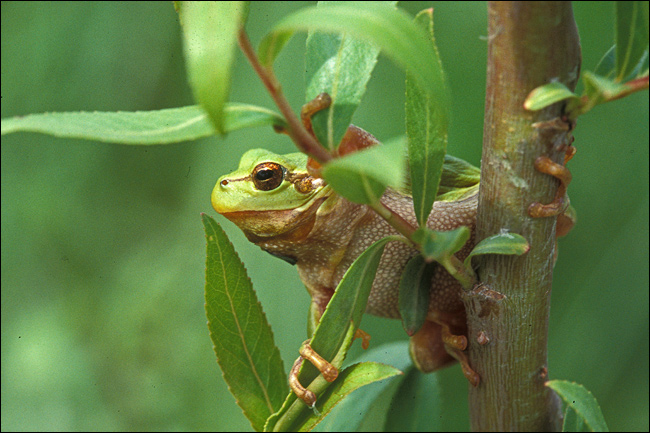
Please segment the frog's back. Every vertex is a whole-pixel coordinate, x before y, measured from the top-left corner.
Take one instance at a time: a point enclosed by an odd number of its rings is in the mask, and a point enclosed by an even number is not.
[[[408,260],[416,254],[416,250],[401,242],[391,242],[386,247],[368,300],[367,313],[383,317],[399,318],[398,295],[399,280]],[[428,228],[441,231],[447,231],[464,225],[470,228],[472,235],[458,255],[462,260],[473,249],[478,194],[473,194],[459,201],[439,201],[435,203],[427,223]],[[337,268],[333,282],[336,286],[351,263],[368,247],[377,240],[397,233],[388,223],[373,212],[368,212],[363,220],[359,222],[343,258]],[[432,285],[430,311],[454,312],[463,308],[460,298],[460,285],[443,267],[438,265],[432,278]],[[382,202],[412,224],[417,225],[411,198],[389,189],[382,198]]]

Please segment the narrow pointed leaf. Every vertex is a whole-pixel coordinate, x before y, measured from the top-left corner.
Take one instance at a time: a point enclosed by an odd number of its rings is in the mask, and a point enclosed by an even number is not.
[[[395,394],[392,401],[391,408],[388,412],[384,431],[394,431],[429,432],[445,431],[442,426],[443,408],[442,391],[437,372],[426,374],[419,371],[415,368],[411,368],[407,373],[405,370],[405,376]]]
[[[315,352],[328,361],[334,362],[335,366],[340,367],[336,362],[342,362],[345,357],[355,331],[358,327],[362,316],[365,311],[368,297],[384,248],[388,242],[396,238],[388,237],[376,242],[357,258],[346,272],[329,303],[311,340],[311,345]],[[311,416],[312,410],[291,393],[284,402],[280,411],[272,415],[265,427],[266,431],[273,430],[279,424],[289,431],[296,430]],[[298,376],[299,381],[304,387],[308,387],[312,382],[316,383],[324,381],[318,370],[310,363],[304,362]],[[316,408],[320,412],[323,402],[317,394]]]
[[[394,385],[396,381],[402,381],[406,376],[401,374],[399,376],[367,385],[355,391],[336,406],[331,412],[317,427],[314,431],[360,431],[360,426],[370,416],[387,416],[384,413],[375,414],[373,410],[379,401],[386,397],[387,393],[394,393],[396,389]],[[392,366],[405,373],[414,368],[408,354],[409,344],[406,340],[381,345],[377,347],[371,347],[368,351],[364,351],[354,362],[362,362],[373,361]]]
[[[362,362],[364,363],[355,364],[344,369],[339,375],[337,379],[319,398],[318,412],[309,411],[309,416],[305,419],[297,426],[292,426],[291,431],[310,431],[318,424],[340,403],[355,390],[375,382],[384,381],[388,383],[385,379],[400,375],[403,373],[396,368],[389,365],[372,362]],[[344,421],[348,428],[340,430],[329,430],[332,431],[349,431],[349,424],[351,420],[347,417]]]
[[[243,25],[246,13],[246,7],[245,2],[233,1],[223,2],[181,2],[180,15],[184,39],[184,49],[189,82],[196,100],[207,112],[210,120],[220,135],[225,133],[223,116],[224,106],[228,99],[231,79],[231,72],[239,28]]]
[[[531,111],[535,111],[540,110],[560,101],[568,99],[574,99],[579,100],[579,97],[575,93],[571,91],[561,82],[553,82],[536,88],[529,93],[524,103],[524,108]]]
[[[202,215],[207,241],[206,284],[205,291],[208,325],[215,352],[224,377],[232,394],[255,430],[261,431],[267,418],[281,407],[288,389],[284,367],[278,349],[274,344],[272,331],[253,289],[244,267],[222,229],[211,217]]]
[[[323,176],[336,192],[351,201],[363,204],[370,204],[378,201],[388,186],[398,189],[402,187],[404,176],[403,150],[404,142],[399,139],[387,144],[374,146],[358,152],[336,159],[325,165],[323,172]]]
[[[422,255],[418,254],[408,262],[400,280],[399,287],[399,308],[403,325],[408,335],[413,336],[421,327],[426,319],[429,308],[431,280],[436,264],[434,263],[427,263]]]
[[[620,82],[625,80],[632,72],[638,64],[640,60],[648,49],[648,1],[615,1],[616,13],[616,79]]]
[[[316,32],[310,32],[307,39],[306,60],[306,101],[310,101],[323,92],[328,93],[332,99],[332,105],[327,109],[317,113],[312,118],[313,128],[319,142],[331,150],[338,145],[352,121],[352,117],[359,105],[377,60],[379,48],[365,41],[342,34]],[[342,5],[365,7],[366,2],[319,1],[318,8]],[[398,2],[387,2],[393,6]]]
[[[449,155],[445,155],[442,173],[436,201],[456,201],[467,197],[472,194],[477,193],[480,180],[480,169],[461,159]]]
[[[554,390],[563,400],[568,406],[576,412],[577,416],[583,419],[585,424],[590,431],[605,432],[609,431],[598,403],[592,393],[587,390],[584,386],[576,383],[562,380],[550,380],[545,385]]]
[[[423,90],[419,83],[407,73],[406,88],[406,132],[408,139],[409,160],[411,179],[413,203],[417,220],[420,227],[425,225],[436,197],[447,145],[448,116],[438,110],[446,110],[437,103],[434,95]],[[429,42],[433,50],[437,52],[433,31],[433,9],[428,9],[419,13],[414,21],[429,34]],[[438,70],[442,71],[442,66],[436,56]]]
[[[295,31],[319,31],[346,34],[375,44],[403,70],[407,70],[425,91],[435,96],[436,103],[442,116],[448,117],[449,98],[442,73],[437,60],[438,56],[432,47],[427,32],[412,21],[408,14],[389,5],[372,2],[360,7],[345,5],[318,8],[312,7],[302,9],[286,17],[276,24],[271,32],[262,40],[258,51],[261,62],[270,68],[281,49]]]
[[[15,117],[2,120],[2,135],[17,132],[33,132],[47,134],[59,137],[92,140],[104,142],[139,145],[168,144],[195,140],[217,134],[216,130],[208,119],[204,110],[198,106],[185,107],[150,111],[124,112],[70,112],[33,114]],[[272,126],[286,126],[285,120],[279,115],[268,109],[251,105],[230,103],[225,106],[223,131],[229,132],[244,128],[267,125]]]
[[[479,242],[470,253],[465,260],[465,266],[470,267],[472,258],[478,255],[490,254],[513,255],[521,255],[529,251],[530,246],[525,238],[519,234],[509,233],[503,233],[486,238]]]
[[[616,65],[616,54],[617,48],[615,44],[608,49],[599,61],[593,71],[597,75],[609,78],[615,77]]]
[[[365,311],[368,298],[382,254],[386,245],[390,241],[395,240],[394,237],[387,237],[374,243],[355,260],[344,276],[321,319],[321,320],[311,341],[312,348],[326,359],[333,359],[340,349],[347,329],[352,321],[354,327],[358,328],[361,318]],[[314,367],[311,372],[316,373]],[[312,375],[306,374],[306,378]]]

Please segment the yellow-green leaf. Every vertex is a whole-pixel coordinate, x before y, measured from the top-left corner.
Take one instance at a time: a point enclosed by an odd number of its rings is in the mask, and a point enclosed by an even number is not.
[[[405,155],[403,150],[404,142],[400,140],[394,140],[387,144],[374,146],[332,161],[325,165],[323,172],[323,176],[336,192],[351,201],[363,204],[370,204],[378,201],[388,186],[398,189],[403,186],[404,174],[404,164],[403,160]]]
[[[312,118],[313,131],[321,144],[330,149],[334,149],[340,142],[352,121],[352,117],[359,105],[377,60],[379,48],[371,43],[343,34],[311,31],[307,38],[305,59],[307,84],[306,93],[306,101],[310,101],[323,92],[328,93],[333,101],[330,107],[315,114]],[[318,1],[318,8],[337,6],[342,4],[362,8],[366,6],[368,2]],[[398,2],[388,2],[393,5]]]
[[[527,252],[531,248],[524,237],[518,234],[510,233],[503,233],[486,238],[479,242],[465,259],[465,266],[469,268],[471,265],[471,259],[478,255],[490,254],[513,255],[521,255]]]
[[[429,36],[423,28],[414,23],[408,14],[387,4],[376,2],[369,2],[362,7],[343,5],[319,8],[315,7],[304,8],[282,19],[262,41],[258,51],[261,62],[269,68],[281,50],[295,31],[318,31],[349,34],[354,37],[371,42],[377,46],[402,69],[409,72],[423,90],[434,96],[436,103],[440,108],[440,115],[444,117],[448,116],[449,98],[442,72],[439,66],[438,57],[430,42]]]
[[[566,87],[562,82],[553,82],[536,88],[532,91],[529,94],[524,102],[524,108],[531,111],[535,111],[540,110],[560,101],[567,99],[580,99],[577,95]]]
[[[578,417],[581,418],[590,431],[601,432],[605,432],[609,431],[598,403],[592,393],[587,390],[584,386],[576,383],[562,380],[550,380],[545,385],[554,390],[571,409],[575,411]]]
[[[339,367],[343,360],[352,341],[355,332],[365,311],[368,297],[382,254],[387,243],[396,237],[387,237],[376,242],[372,245],[357,258],[346,272],[329,303],[311,340],[311,347],[322,357]],[[312,409],[301,401],[296,401],[296,397],[292,392],[285,401],[280,411],[272,415],[265,426],[266,430],[273,430],[277,424],[282,424],[283,428],[292,431],[299,429],[312,414]],[[328,387],[318,370],[308,362],[304,362],[298,376],[299,382],[305,387],[316,386],[318,391],[325,391]],[[322,399],[317,394],[316,410],[321,411],[328,399]],[[333,383],[340,386],[339,379]]]
[[[186,1],[181,3],[179,15],[181,20],[184,39],[184,50],[189,81],[196,101],[204,108],[217,131],[221,134],[225,133],[223,114],[224,106],[228,99],[231,79],[231,70],[234,60],[234,53],[239,29],[243,24],[246,14],[246,2],[239,1],[205,2]]]
[[[47,134],[59,137],[91,140],[114,143],[140,145],[168,144],[195,140],[217,134],[216,130],[201,107],[196,105],[186,107],[149,111],[125,112],[69,112],[33,114],[2,119],[2,135],[18,132],[33,132]],[[266,108],[245,104],[230,103],[225,106],[223,122],[224,131],[228,132],[244,128],[267,125],[283,127],[287,124],[282,116]]]

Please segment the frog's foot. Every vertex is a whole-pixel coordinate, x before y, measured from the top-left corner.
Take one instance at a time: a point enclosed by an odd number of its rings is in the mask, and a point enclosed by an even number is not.
[[[362,341],[362,347],[365,351],[366,350],[368,349],[371,337],[371,335],[364,331],[358,328],[355,332],[354,339],[360,338]]]
[[[303,105],[301,112],[301,120],[306,130],[313,136],[314,136],[311,119],[314,114],[327,108],[331,105],[332,101],[331,97],[326,93],[321,93],[312,100]]]
[[[480,382],[480,376],[469,366],[469,359],[465,351],[467,347],[467,337],[460,335],[456,335],[452,334],[447,324],[441,322],[442,332],[442,338],[446,351],[460,363],[463,373],[470,384],[477,388]]]
[[[299,350],[300,355],[294,363],[290,372],[289,379],[289,385],[294,394],[312,408],[316,400],[315,394],[301,385],[298,379],[298,374],[302,365],[303,360],[307,360],[313,364],[321,373],[327,382],[333,382],[338,377],[339,371],[336,367],[324,359],[316,352],[312,348],[309,344],[310,340],[306,340]],[[371,335],[360,329],[357,329],[354,336],[354,340],[358,338],[362,339],[362,349],[368,349]]]
[[[470,367],[467,355],[464,351],[467,347],[467,337],[452,333],[448,322],[443,319],[437,314],[433,320],[427,320],[422,327],[411,339],[411,343],[409,349],[413,362],[420,372],[428,373],[445,367],[458,361],[467,380],[474,386],[478,386],[481,380],[480,376]]]
[[[425,372],[431,372],[447,366],[458,360],[460,364],[464,374],[472,385],[477,386],[480,381],[479,375],[470,367],[468,358],[464,351],[467,346],[467,338],[462,335],[456,335],[452,333],[448,324],[441,320],[431,321],[427,320],[422,327],[410,340],[410,354],[414,363],[419,370]]]
[[[338,369],[315,352],[309,344],[310,340],[306,340],[302,345],[299,351],[300,357],[294,362],[289,375],[289,386],[296,396],[305,402],[309,407],[313,407],[316,401],[316,397],[313,392],[303,387],[298,380],[298,374],[302,365],[303,360],[307,360],[313,364],[322,374],[326,381],[332,382],[337,378],[339,373]]]
[[[555,177],[560,180],[560,185],[556,193],[555,199],[550,203],[545,205],[537,202],[531,204],[528,209],[528,213],[531,217],[536,218],[556,216],[563,214],[569,206],[569,200],[566,194],[567,189],[572,177],[570,171],[563,165],[554,162],[549,158],[545,156],[540,156],[535,160],[534,165],[537,170]],[[569,145],[566,150],[565,158],[564,165],[575,155],[576,147]]]
[[[313,131],[311,118],[314,114],[327,108],[332,104],[332,100],[328,93],[321,93],[312,100],[304,104],[301,109],[301,120],[305,128],[311,135],[315,137],[315,135]],[[289,135],[288,131],[285,127],[277,125],[273,125],[275,132]]]

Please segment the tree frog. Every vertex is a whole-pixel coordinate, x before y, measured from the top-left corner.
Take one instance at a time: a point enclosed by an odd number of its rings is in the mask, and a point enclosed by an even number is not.
[[[303,153],[279,155],[263,149],[252,149],[243,155],[237,170],[219,178],[210,198],[214,209],[238,226],[249,240],[271,254],[295,265],[312,299],[311,308],[312,323],[317,323],[345,272],[356,258],[375,241],[397,233],[388,223],[367,206],[350,202],[338,195],[307,166],[312,163]],[[441,266],[437,266],[432,277],[430,305],[426,323],[410,340],[410,354],[417,367],[424,372],[433,371],[459,360],[465,375],[472,384],[477,385],[480,378],[471,368],[463,351],[467,346],[465,312],[461,297],[461,285]],[[462,160],[446,156],[438,198],[427,221],[428,227],[443,232],[463,225],[471,228],[472,236],[457,256],[462,260],[475,245],[474,232],[478,205],[479,169]],[[401,242],[391,242],[385,249],[369,297],[366,312],[380,317],[399,318],[398,297],[399,280],[408,260],[416,254],[416,250]],[[407,192],[388,189],[380,201],[417,228],[412,199]],[[339,148],[360,148],[379,143],[373,136],[351,124]],[[306,106],[308,114],[303,108],[303,123],[311,133],[310,108]]]

